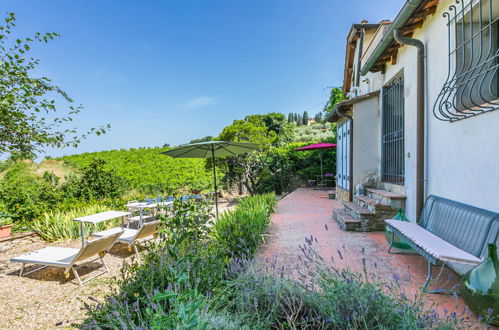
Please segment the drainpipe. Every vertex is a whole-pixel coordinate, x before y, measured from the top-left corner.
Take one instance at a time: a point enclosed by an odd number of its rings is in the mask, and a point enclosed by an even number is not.
[[[402,28],[406,24],[408,20],[417,9],[423,2],[423,0],[407,0],[402,8],[393,22],[389,27],[388,30],[365,63],[361,70],[361,75],[366,75],[393,40],[394,36],[394,30]]]
[[[361,63],[363,50],[363,46],[365,34],[365,29],[361,27],[360,34],[359,49],[359,53],[357,63],[356,82],[356,86],[360,87],[360,79]]]
[[[349,151],[350,156],[349,159],[349,172],[350,176],[349,181],[349,201],[351,202],[353,199],[353,134],[354,128],[353,121],[353,117],[347,114],[343,111],[343,107],[340,102],[334,107],[334,111],[341,117],[347,118],[350,122],[350,129],[349,138],[350,136]]]
[[[401,44],[416,47],[417,51],[417,100],[416,141],[417,145],[416,156],[416,215],[418,220],[420,217],[424,202],[424,159],[425,128],[424,95],[425,82],[424,69],[425,61],[424,54],[425,48],[423,43],[419,40],[403,36],[399,29],[395,29],[393,35],[396,41]]]

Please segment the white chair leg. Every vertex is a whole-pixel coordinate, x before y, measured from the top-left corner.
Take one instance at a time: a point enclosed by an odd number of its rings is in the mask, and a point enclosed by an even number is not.
[[[83,284],[75,268],[73,267],[72,269],[73,273],[79,284],[79,286],[82,286]]]
[[[25,263],[22,263],[22,265],[21,269],[19,273],[19,276],[22,276],[23,273],[25,268]]]
[[[136,244],[133,244],[133,248],[137,257],[137,259],[140,263],[141,260],[140,257]]]
[[[101,256],[99,256],[101,261],[104,266],[106,270],[106,272],[109,272],[110,271],[103,257]]]

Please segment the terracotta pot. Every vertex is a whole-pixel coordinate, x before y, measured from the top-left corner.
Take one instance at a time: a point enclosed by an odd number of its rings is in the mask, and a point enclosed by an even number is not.
[[[497,248],[495,244],[488,244],[488,258],[476,267],[471,270],[462,277],[460,291],[462,298],[472,311],[487,318],[493,318],[492,323],[499,326],[499,261],[497,255]]]
[[[4,226],[0,226],[0,238],[3,238],[10,237],[11,233],[11,228],[12,230],[13,225],[6,225]]]

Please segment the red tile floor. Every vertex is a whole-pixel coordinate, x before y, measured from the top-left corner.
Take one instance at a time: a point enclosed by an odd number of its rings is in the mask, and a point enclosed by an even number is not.
[[[426,276],[427,266],[426,260],[418,255],[387,254],[388,245],[383,232],[375,232],[363,233],[342,231],[332,217],[332,209],[343,207],[338,201],[328,199],[326,191],[301,188],[283,198],[279,203],[276,211],[272,218],[272,227],[270,235],[259,256],[260,260],[266,260],[275,258],[280,267],[284,265],[288,274],[292,274],[300,263],[297,256],[301,254],[299,246],[306,244],[305,239],[313,236],[317,241],[313,245],[318,253],[324,258],[325,262],[335,262],[336,267],[346,267],[361,271],[364,259],[369,272],[377,274],[385,281],[394,281],[395,277],[408,297],[413,296],[421,288]],[[438,312],[444,314],[446,310],[450,312],[454,311],[461,314],[465,308],[463,301],[457,297],[438,294],[428,294],[425,298],[429,304],[434,303]],[[459,283],[459,276],[445,267],[434,267],[433,273],[440,279],[434,284],[441,288],[453,288]]]

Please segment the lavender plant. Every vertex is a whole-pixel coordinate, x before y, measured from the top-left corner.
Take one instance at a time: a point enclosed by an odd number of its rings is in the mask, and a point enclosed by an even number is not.
[[[84,328],[96,328],[107,329],[131,327],[136,328],[172,328],[183,329],[190,325],[200,329],[207,323],[198,317],[204,304],[204,300],[210,298],[214,292],[222,290],[228,275],[228,267],[229,261],[235,262],[236,251],[231,251],[229,246],[212,235],[212,222],[211,207],[208,203],[192,201],[175,203],[173,216],[160,216],[166,227],[161,234],[161,239],[157,244],[152,244],[142,264],[125,265],[121,271],[121,277],[118,283],[120,292],[111,295],[106,303],[95,306],[88,306],[89,317],[84,323]],[[260,209],[259,204],[265,202],[265,215],[269,219],[270,210],[275,204],[275,197],[260,199],[252,197],[248,200],[243,201],[239,207],[245,208]],[[181,285],[174,286],[182,278]]]

